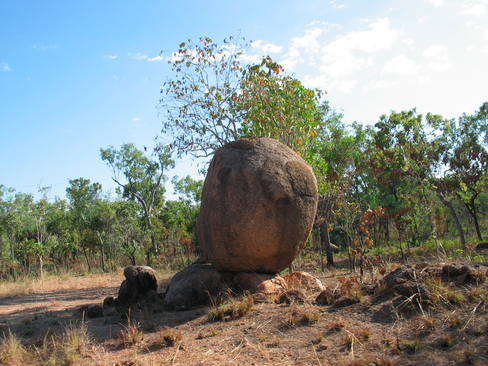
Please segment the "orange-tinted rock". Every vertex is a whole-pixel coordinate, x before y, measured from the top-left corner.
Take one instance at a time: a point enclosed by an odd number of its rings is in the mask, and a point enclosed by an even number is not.
[[[252,273],[241,272],[234,277],[234,286],[240,290],[249,291],[252,293],[260,293],[269,295],[274,294],[279,294],[287,289],[285,280],[280,276],[268,274]]]
[[[320,280],[308,273],[304,272],[291,272],[283,277],[287,285],[288,289],[294,289],[312,293],[325,291],[325,288]]]
[[[296,153],[276,140],[268,138],[246,138],[228,144],[217,150],[210,165],[203,191],[201,208],[198,223],[198,235],[204,254],[218,271],[252,271],[260,273],[277,273],[290,266],[293,260],[304,246],[312,229],[318,201],[317,184],[312,168]]]

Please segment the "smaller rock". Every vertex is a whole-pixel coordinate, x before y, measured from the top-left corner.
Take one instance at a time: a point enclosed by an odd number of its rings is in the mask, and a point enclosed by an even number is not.
[[[104,308],[104,316],[107,317],[118,317],[120,314],[116,307],[115,306],[111,306],[113,307]]]
[[[488,250],[488,242],[482,242],[484,243],[480,243],[476,246],[476,250],[479,251]]]
[[[340,295],[337,290],[332,290],[329,288],[327,288],[323,291],[316,297],[315,302],[318,304],[333,304],[340,296]]]
[[[255,303],[265,303],[269,302],[268,296],[267,295],[263,293],[257,292],[258,293],[251,294],[252,298],[254,302]]]
[[[352,305],[358,302],[358,301],[346,296],[343,296],[336,300],[333,304],[334,307],[343,307]]]
[[[393,287],[411,280],[415,277],[415,273],[414,269],[408,266],[401,266],[396,269],[385,276],[382,280],[382,282],[385,286],[387,291]]]
[[[283,292],[279,297],[277,301],[277,302],[282,304],[284,303],[288,304],[297,303],[303,303],[305,300],[305,296],[302,291],[296,290],[290,290]]]
[[[118,295],[115,300],[116,306],[130,306],[134,304],[139,296],[140,292],[140,288],[137,282],[130,282],[130,280],[124,280],[119,288]]]
[[[189,309],[194,306],[207,305],[211,303],[212,298],[218,297],[227,287],[222,277],[216,269],[211,264],[193,264],[186,267],[175,275],[171,281],[166,294],[164,304],[166,308],[177,310]]]
[[[104,315],[102,307],[99,305],[87,306],[89,305],[84,305],[79,308],[74,312],[74,316],[78,317],[82,319],[91,318],[96,318],[103,317]]]
[[[314,293],[323,291],[325,288],[319,279],[316,278],[310,274],[305,272],[291,272],[284,276],[283,278],[286,284],[288,289],[294,289],[306,292]]]
[[[105,298],[103,302],[103,309],[107,309],[115,306],[115,298],[111,296],[109,296]]]
[[[432,299],[432,294],[423,284],[412,281],[413,282],[403,283],[398,285],[392,288],[393,291],[398,294],[406,297],[410,297],[416,294],[418,294],[421,301],[428,301]]]
[[[269,274],[241,272],[234,277],[234,286],[239,289],[245,291],[249,291],[252,293],[275,294],[281,293],[287,289],[287,285],[285,280],[281,276]]]
[[[102,306],[98,305],[90,306],[87,313],[89,318],[97,318],[102,317],[104,316],[104,312]]]
[[[471,268],[467,265],[465,265],[453,263],[453,264],[444,265],[442,268],[442,273],[447,276],[451,277],[455,277],[467,274],[469,274]]]

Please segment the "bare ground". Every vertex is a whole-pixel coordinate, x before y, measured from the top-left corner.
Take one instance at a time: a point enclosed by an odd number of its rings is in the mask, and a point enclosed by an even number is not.
[[[463,294],[459,301],[441,297],[438,303],[422,305],[392,293],[381,293],[363,296],[359,303],[342,307],[315,304],[316,293],[309,293],[304,303],[278,304],[272,301],[255,303],[251,311],[241,317],[229,317],[224,321],[210,321],[208,317],[209,308],[202,307],[186,311],[168,312],[158,304],[131,310],[130,314],[109,316],[85,320],[91,339],[80,351],[80,360],[70,364],[89,365],[352,365],[488,365],[488,287],[485,283],[458,285],[452,290]],[[23,360],[24,365],[49,364],[35,355],[36,351],[48,339],[55,339],[55,334],[62,334],[67,325],[78,320],[73,314],[83,305],[101,305],[105,297],[116,295],[123,277],[121,272],[118,276],[107,276],[105,286],[92,285],[89,276],[67,279],[60,289],[0,299],[0,331],[5,337],[10,332],[18,334],[31,355]],[[340,278],[359,278],[359,274],[344,270],[315,271],[317,263],[303,269],[314,275],[332,290],[338,286]],[[162,334],[177,334],[181,341],[162,343]],[[132,343],[127,341],[127,334],[133,331],[137,336]],[[366,274],[361,282],[370,282],[376,280]]]

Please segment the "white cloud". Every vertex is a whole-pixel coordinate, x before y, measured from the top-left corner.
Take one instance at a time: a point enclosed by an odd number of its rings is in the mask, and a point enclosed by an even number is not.
[[[438,7],[444,5],[444,4],[443,0],[425,0],[429,3],[435,6],[436,7]]]
[[[135,54],[128,52],[128,56],[135,59],[145,59],[149,56],[144,55],[140,53],[135,53]]]
[[[306,30],[305,36],[299,37],[295,37],[291,39],[291,47],[300,48],[305,48],[306,51],[316,51],[321,47],[318,41],[318,37],[324,33],[326,29],[317,27],[312,29]]]
[[[141,127],[146,125],[145,123],[141,123],[142,119],[137,117],[135,118],[134,118],[131,120],[135,123],[131,123],[131,126],[136,127]]]
[[[151,58],[146,59],[149,61],[162,61],[163,59],[162,55],[158,55],[158,56]]]
[[[462,14],[467,15],[478,16],[482,16],[486,14],[486,9],[485,5],[481,4],[462,4],[465,9],[462,13]]]
[[[305,35],[292,38],[288,46],[288,51],[279,63],[288,71],[297,69],[306,70],[307,75],[303,76],[304,84],[308,87],[316,87],[330,91],[334,90],[343,93],[351,93],[357,86],[359,82],[355,74],[373,66],[378,53],[391,49],[394,44],[402,33],[400,29],[392,28],[389,18],[380,18],[373,21],[364,19],[368,28],[336,35],[333,39],[326,40],[331,31],[343,29],[340,25],[323,23],[317,28],[317,22],[313,22],[314,28],[305,31]],[[413,44],[413,40],[407,40],[406,44]]]
[[[412,60],[408,58],[405,54],[402,54],[385,63],[382,69],[382,74],[394,74],[407,76],[408,75],[415,75],[420,67]]]
[[[384,89],[393,86],[398,86],[400,82],[394,82],[383,80],[375,80],[377,81],[372,81],[367,84],[363,85],[362,88],[363,93],[367,93],[374,90]]]
[[[357,80],[337,80],[331,84],[331,88],[340,92],[345,93],[351,93],[354,89],[357,84]]]
[[[57,43],[56,45],[44,46],[46,45],[37,45],[31,46],[34,48],[42,51],[51,50],[49,49],[54,49],[58,48],[58,47]]]
[[[6,72],[10,71],[11,71],[11,70],[8,63],[3,62],[1,63],[0,64],[0,68],[3,69],[1,70]]]
[[[371,30],[351,32],[343,36],[338,36],[336,40],[333,43],[341,44],[341,48],[353,50],[357,50],[370,53],[376,52],[380,50],[390,48],[397,37],[400,33],[398,30],[391,28],[391,21],[387,18],[379,18],[376,22],[369,24]]]
[[[370,24],[370,30],[350,32],[344,35],[337,36],[335,40],[328,44],[322,47],[320,59],[322,63],[319,70],[335,78],[349,75],[356,71],[372,66],[373,62],[373,57],[366,54],[373,54],[379,51],[391,48],[394,42],[401,32],[391,27],[389,18],[382,18]]]
[[[419,18],[418,21],[420,23],[426,23],[424,22],[428,21],[428,17],[421,17],[423,18]]]
[[[113,59],[117,58],[117,55],[104,55],[103,58]]]
[[[444,72],[451,68],[452,64],[449,60],[446,47],[441,45],[436,44],[431,46],[422,53],[423,56],[430,61],[429,64],[429,68],[439,72]]]
[[[338,5],[339,4],[335,4],[335,0],[331,0],[333,1],[330,1],[330,3],[334,9],[341,9],[345,7],[347,5],[342,4]]]
[[[239,58],[243,63],[248,64],[255,64],[260,63],[262,59],[262,55],[258,54],[254,54],[252,55],[244,53]]]
[[[271,43],[264,43],[264,41],[260,40],[252,42],[252,47],[265,54],[277,54],[282,52],[283,47],[281,46],[277,46]]]
[[[411,47],[412,47],[415,42],[414,39],[410,38],[402,40],[402,44],[403,43],[408,46]]]

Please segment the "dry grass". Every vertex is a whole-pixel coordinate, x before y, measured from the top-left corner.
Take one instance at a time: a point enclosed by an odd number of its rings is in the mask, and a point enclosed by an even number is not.
[[[32,294],[42,294],[56,292],[99,289],[120,285],[123,279],[123,268],[114,272],[79,275],[66,273],[62,275],[45,275],[42,279],[29,277],[21,278],[16,281],[0,281],[0,299]],[[164,273],[162,274],[156,273],[159,282],[159,286],[167,286],[172,278],[173,273]]]
[[[42,278],[36,278],[26,277],[14,282],[0,282],[0,298],[6,298],[32,294],[39,294],[71,290],[71,291],[91,289],[104,288],[111,283],[120,283],[122,272],[117,270],[117,272],[100,274],[90,274],[82,276],[67,274],[60,276],[50,275],[46,275]]]
[[[457,285],[442,282],[434,278],[424,283],[435,296],[433,301],[423,304],[384,290],[370,295],[359,292],[359,274],[336,269],[322,273],[302,269],[321,279],[328,288],[340,290],[350,296],[356,295],[362,301],[342,307],[315,303],[307,298],[305,303],[278,304],[271,301],[253,303],[251,296],[231,297],[208,308],[203,307],[180,312],[170,312],[158,307],[134,308],[127,319],[109,317],[74,323],[63,323],[60,319],[48,314],[41,316],[32,310],[2,323],[6,316],[0,313],[0,331],[5,332],[1,345],[1,363],[9,359],[21,360],[23,365],[192,365],[248,365],[252,362],[261,365],[420,365],[459,365],[464,364],[483,365],[488,363],[488,286],[480,271],[479,280]],[[83,290],[106,286],[111,281],[119,286],[123,278],[122,272],[114,275],[93,275],[60,279],[68,294],[79,295]],[[160,284],[168,284],[171,274],[158,275]],[[16,339],[8,334],[9,327],[13,328]],[[26,330],[38,328],[32,334],[26,335]],[[100,305],[103,298],[91,301]],[[4,299],[5,304],[19,299]],[[57,284],[52,286],[53,291],[59,292]]]
[[[214,305],[209,309],[208,314],[208,320],[213,321],[219,320],[226,321],[247,315],[246,314],[253,309],[254,304],[253,297],[245,295],[238,298],[233,298],[231,297],[225,301],[221,303],[219,303],[214,300]]]
[[[13,365],[22,365],[24,360],[27,356],[27,352],[23,346],[18,336],[10,332],[0,340],[0,364]]]

